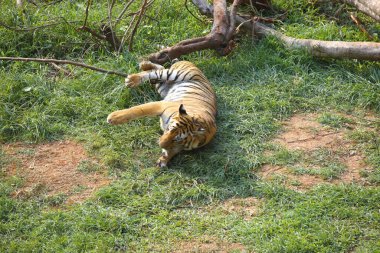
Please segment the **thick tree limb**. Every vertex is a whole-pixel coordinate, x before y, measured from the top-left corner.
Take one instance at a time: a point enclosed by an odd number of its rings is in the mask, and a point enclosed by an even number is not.
[[[48,63],[63,64],[68,64],[90,69],[95,71],[104,73],[108,74],[112,74],[122,76],[127,78],[128,74],[120,72],[109,70],[107,70],[100,68],[88,65],[83,63],[67,60],[48,59],[34,58],[11,57],[0,57],[0,60],[15,61],[20,61],[31,62],[29,61],[38,62]]]
[[[185,40],[173,46],[160,51],[160,52],[148,56],[149,60],[153,62],[161,64],[179,57],[182,55],[191,53],[197,51],[208,49],[214,49],[222,54],[226,54],[226,49],[230,40],[232,35],[230,31],[230,21],[227,10],[227,5],[225,0],[214,0],[213,5],[213,14],[214,22],[212,30],[207,36],[191,39]],[[240,0],[235,0],[235,9],[238,4]]]
[[[331,41],[325,41],[309,39],[299,39],[287,36],[279,32],[260,23],[256,22],[254,24],[254,29],[257,34],[265,36],[273,36],[277,38],[282,41],[285,45],[291,48],[298,48],[307,50],[311,54],[319,57],[340,58],[358,59],[365,60],[369,60],[380,61],[380,43],[368,42],[353,42]]]
[[[339,58],[357,59],[366,60],[371,60],[380,61],[380,43],[368,42],[353,42],[331,41],[324,41],[308,39],[299,39],[290,37],[283,34],[258,22],[249,22],[236,14],[236,19],[238,27],[242,26],[262,36],[273,36],[279,39],[287,46],[291,48],[303,48],[313,55],[320,57]],[[192,1],[199,3],[201,7],[207,10],[212,10],[204,0]],[[207,11],[204,15],[210,15]]]
[[[379,22],[380,22],[380,1],[378,0],[341,0],[346,3],[354,6],[359,10],[364,13],[368,15]]]

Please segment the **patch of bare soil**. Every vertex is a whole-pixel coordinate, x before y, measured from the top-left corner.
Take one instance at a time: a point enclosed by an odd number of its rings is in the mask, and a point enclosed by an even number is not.
[[[277,137],[274,142],[279,144],[290,150],[300,150],[306,153],[321,149],[327,150],[336,156],[339,163],[343,164],[346,169],[337,179],[331,180],[325,180],[318,176],[305,174],[301,175],[296,175],[289,170],[286,166],[280,166],[265,164],[259,173],[264,179],[272,179],[276,177],[282,177],[286,186],[296,190],[306,190],[316,185],[327,183],[332,184],[356,182],[366,184],[365,179],[360,176],[360,171],[370,171],[371,169],[365,162],[365,156],[356,149],[354,143],[346,138],[347,134],[358,126],[351,125],[347,128],[334,129],[323,125],[317,122],[318,114],[298,114],[283,123],[284,128],[284,132]],[[318,164],[300,164],[305,167],[311,167],[318,170]],[[352,115],[343,115],[344,117],[353,119]]]
[[[200,240],[194,240],[190,241],[182,242],[177,245],[175,250],[171,252],[178,253],[183,253],[181,252],[188,253],[224,253],[235,252],[248,253],[248,252],[242,244],[236,243],[231,243],[220,241],[216,239],[212,239]]]
[[[29,197],[43,193],[45,193],[49,196],[54,196],[60,194],[67,196],[66,204],[70,204],[82,202],[91,196],[95,191],[101,187],[109,184],[111,180],[98,171],[85,173],[78,170],[80,163],[86,161],[98,165],[97,161],[88,157],[85,150],[82,145],[73,141],[61,141],[32,145],[20,143],[16,143],[4,145],[2,147],[6,154],[13,158],[11,163],[6,167],[6,173],[11,176],[16,175],[24,178],[24,185],[14,193],[14,197]]]
[[[290,170],[284,166],[278,166],[265,164],[262,168],[261,174],[264,179],[268,179],[271,180],[276,177],[282,177],[284,181],[284,184],[289,188],[296,190],[304,190],[309,189],[314,186],[317,185],[322,184],[327,182],[321,178],[317,176],[311,175],[295,175],[290,172]]]
[[[327,127],[325,127],[316,121],[317,115],[315,114],[307,114],[305,115],[296,115],[292,117],[289,121],[284,122],[284,127],[285,131],[274,141],[290,149],[309,150],[314,150],[320,148],[333,148],[340,147],[343,145],[347,145],[347,141],[344,138],[344,131],[333,130]]]
[[[249,220],[258,215],[259,214],[259,210],[261,203],[260,199],[252,197],[247,197],[249,198],[235,198],[229,199],[222,203],[222,207],[223,211],[229,214],[234,213],[244,218],[244,220]]]

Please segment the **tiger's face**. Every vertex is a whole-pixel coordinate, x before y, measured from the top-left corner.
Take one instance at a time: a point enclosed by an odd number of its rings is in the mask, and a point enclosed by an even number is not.
[[[159,146],[164,149],[179,149],[190,150],[202,146],[205,142],[205,136],[206,132],[195,119],[187,114],[182,104],[179,109],[178,115],[173,117],[170,121],[164,133],[159,140]]]

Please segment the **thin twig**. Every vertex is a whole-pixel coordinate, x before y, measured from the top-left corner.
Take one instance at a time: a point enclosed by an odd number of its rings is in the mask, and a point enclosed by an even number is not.
[[[63,72],[66,76],[72,76],[72,73],[64,68],[62,67],[61,67],[55,63],[51,63],[52,66],[59,71]]]
[[[130,0],[132,1],[129,1],[119,15],[115,21],[115,28],[116,26],[120,21],[125,13],[129,7],[135,0]]]
[[[342,11],[345,6],[345,4],[342,4],[342,6],[341,4],[335,12],[334,15],[335,19],[338,15],[340,15]]]
[[[203,23],[204,23],[204,21],[194,15],[190,10],[187,5],[187,1],[189,0],[185,0],[185,3],[184,4],[186,9],[194,18]]]
[[[136,23],[133,30],[132,31],[129,42],[128,49],[130,51],[132,51],[133,45],[133,39],[139,25],[141,21],[142,16],[146,9],[146,6],[148,2],[149,1],[145,0],[144,1],[140,10],[140,11],[137,22]]]
[[[85,12],[85,19],[83,25],[83,27],[86,27],[87,23],[88,16],[89,12],[89,8],[92,2],[92,0],[88,0],[87,3],[87,4]]]
[[[118,45],[116,45],[116,40],[115,36],[116,36],[113,30],[112,25],[112,10],[115,3],[115,0],[112,0],[111,4],[109,4],[109,1],[107,1],[108,5],[108,17],[109,27],[112,38],[113,46],[115,51],[118,50]]]
[[[249,19],[247,20],[246,20],[238,25],[236,28],[236,32],[239,33],[240,29],[244,24],[245,26],[245,23],[252,22],[252,21],[253,20]]]
[[[125,30],[122,38],[121,41],[118,52],[120,53],[121,50],[125,43],[125,42],[127,39],[129,31],[130,30],[132,26],[135,21],[136,17],[137,19],[137,14],[135,14],[130,23],[127,29]]]
[[[254,15],[258,15],[259,13],[257,9],[253,4],[252,0],[249,1],[250,5],[250,6]]]
[[[90,69],[96,71],[108,74],[112,74],[122,76],[127,78],[128,74],[120,72],[109,70],[107,70],[100,68],[88,65],[83,63],[67,60],[48,59],[36,58],[32,58],[12,57],[0,57],[0,60],[15,61],[20,61],[31,62],[29,61],[38,62],[48,63],[63,64],[68,64],[81,67]]]
[[[0,22],[0,26],[1,26],[9,30],[11,30],[17,32],[31,32],[36,30],[45,28],[53,26],[56,26],[64,23],[69,24],[75,23],[79,23],[81,21],[68,21],[64,20],[63,22],[59,22],[51,23],[35,27],[25,28],[20,28],[12,27],[8,25],[1,21]]]
[[[232,3],[230,12],[229,21],[229,29],[226,37],[228,41],[229,40],[233,37],[235,31],[236,15],[237,11],[237,7],[240,3],[240,0],[234,0],[233,5]]]
[[[362,32],[371,40],[373,40],[373,36],[371,36],[365,28],[360,21],[358,17],[356,17],[351,11],[350,16],[350,17]]]

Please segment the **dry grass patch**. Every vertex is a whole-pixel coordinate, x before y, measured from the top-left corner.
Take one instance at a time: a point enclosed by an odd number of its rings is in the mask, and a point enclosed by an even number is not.
[[[231,243],[223,241],[213,238],[209,238],[205,239],[197,239],[189,241],[181,242],[178,244],[172,252],[177,253],[187,252],[188,253],[224,253],[239,252],[243,253],[249,252],[242,244],[238,243]]]
[[[13,193],[14,197],[21,197],[25,198],[30,197],[44,193],[50,196],[63,195],[67,197],[66,202],[68,204],[82,202],[91,196],[97,189],[110,183],[110,179],[105,176],[99,163],[94,159],[89,158],[83,146],[73,141],[57,141],[35,145],[29,144],[17,143],[2,145],[2,148],[7,155],[11,157],[11,161],[6,167],[6,173],[10,176],[18,176],[24,179],[24,184],[17,191]],[[84,166],[88,168],[98,168],[97,171],[84,171],[80,169]]]
[[[365,162],[366,156],[359,150],[358,150],[355,143],[347,138],[350,132],[360,128],[370,128],[371,121],[375,120],[372,115],[367,115],[360,119],[356,118],[351,115],[337,114],[330,115],[310,113],[311,114],[301,114],[295,115],[287,121],[283,122],[284,130],[278,137],[274,139],[273,143],[279,145],[292,152],[299,152],[303,155],[298,160],[288,164],[274,164],[268,163],[264,165],[259,173],[264,179],[275,180],[282,180],[285,185],[296,190],[306,190],[316,185],[327,183],[333,184],[344,183],[356,183],[367,184],[366,179],[360,176],[364,172],[371,172],[372,168]],[[274,152],[266,152],[264,156],[270,156]],[[320,124],[325,121],[328,124]],[[328,117],[334,117],[330,120]]]
[[[242,217],[245,219],[243,220],[249,220],[258,215],[261,204],[261,203],[260,199],[252,197],[247,197],[249,198],[232,198],[227,200],[222,203],[221,207],[224,212],[228,214],[237,214]]]

